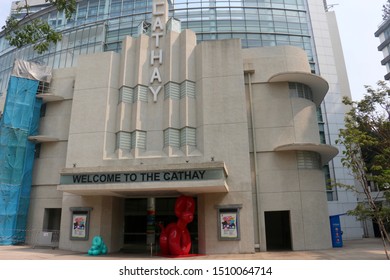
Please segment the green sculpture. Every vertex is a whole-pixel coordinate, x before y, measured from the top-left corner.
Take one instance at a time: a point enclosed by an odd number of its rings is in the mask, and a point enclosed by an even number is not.
[[[108,253],[107,252],[107,247],[104,242],[101,236],[95,236],[92,241],[92,245],[88,252],[88,255],[92,255],[94,256],[104,254]]]

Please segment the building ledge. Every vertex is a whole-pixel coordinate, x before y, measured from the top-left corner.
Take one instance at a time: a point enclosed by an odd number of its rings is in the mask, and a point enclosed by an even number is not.
[[[390,18],[382,22],[378,28],[378,30],[374,33],[375,37],[379,37],[381,33],[382,33],[389,27],[390,23]]]
[[[45,103],[50,102],[61,101],[65,99],[61,96],[58,96],[53,94],[47,93],[43,93],[41,94],[37,94],[36,97],[42,99],[42,101]]]
[[[292,143],[290,144],[282,145],[275,148],[274,151],[278,152],[287,151],[310,151],[319,153],[321,155],[321,159],[322,165],[325,165],[339,153],[337,152],[339,152],[337,148],[330,145],[325,144],[307,143]]]
[[[36,135],[34,136],[30,136],[29,135],[28,140],[38,143],[57,142],[60,140],[57,138],[45,135]]]
[[[385,65],[390,62],[390,55],[389,55],[385,57],[381,62],[382,65]]]
[[[390,38],[388,38],[378,46],[378,51],[384,51],[382,50],[390,44]]]
[[[207,162],[205,163],[196,163],[153,165],[125,166],[91,167],[79,168],[66,168],[61,171],[61,176],[60,185],[58,185],[57,190],[78,195],[109,195],[121,197],[148,196],[162,196],[182,194],[225,193],[229,192],[227,181],[227,171],[223,162]]]
[[[283,73],[278,73],[269,78],[268,82],[272,83],[279,82],[296,82],[304,84],[310,87],[312,91],[313,95],[313,102],[318,106],[320,105],[329,89],[329,85],[327,81],[320,76],[305,72],[281,72]]]

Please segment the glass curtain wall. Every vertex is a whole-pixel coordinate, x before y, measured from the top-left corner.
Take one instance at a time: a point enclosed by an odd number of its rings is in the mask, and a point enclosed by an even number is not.
[[[182,29],[191,29],[196,32],[198,41],[237,38],[241,38],[243,48],[266,46],[293,45],[302,48],[306,51],[314,73],[316,57],[313,49],[310,23],[305,0],[232,0],[228,1],[212,0],[170,0],[170,15],[182,21]],[[138,26],[142,21],[151,21],[152,0],[83,0],[78,2],[75,16],[70,20],[66,20],[63,14],[49,8],[39,11],[34,16],[46,20],[56,29],[63,32],[65,38],[56,46],[52,46],[45,54],[37,55],[30,46],[17,50],[9,47],[4,38],[4,34],[0,34],[0,93],[4,92],[12,65],[15,58],[30,60],[47,64],[55,68],[69,67],[76,66],[78,55],[104,51],[120,51],[123,38],[128,35],[137,36]]]
[[[239,0],[222,1],[216,0],[202,1],[172,0],[173,3],[172,16],[181,20],[183,29],[191,29],[197,33],[198,41],[222,39],[239,38],[242,40],[242,46],[246,48],[264,46],[293,45],[304,49],[308,53],[309,61],[314,62],[311,40],[310,28],[308,14],[306,9],[305,0]]]

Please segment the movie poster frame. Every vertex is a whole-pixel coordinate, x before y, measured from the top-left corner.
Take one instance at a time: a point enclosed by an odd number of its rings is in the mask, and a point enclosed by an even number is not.
[[[70,209],[71,213],[70,232],[70,240],[80,240],[82,241],[89,240],[90,218],[90,213],[92,209],[93,208],[79,207],[73,207],[71,208]],[[74,226],[78,219],[80,219],[81,218],[85,219],[84,220],[84,229],[80,230],[79,228],[78,233],[76,233]],[[80,233],[84,233],[82,234],[80,236]]]
[[[225,241],[236,241],[241,240],[240,227],[240,211],[242,207],[242,205],[218,205],[220,206],[216,206],[217,210],[217,215],[218,215],[217,219],[218,227],[218,240]],[[228,228],[224,227],[225,218],[229,217],[230,216],[234,221],[234,228]]]

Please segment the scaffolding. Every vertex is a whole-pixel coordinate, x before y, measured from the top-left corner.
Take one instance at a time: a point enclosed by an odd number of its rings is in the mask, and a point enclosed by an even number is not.
[[[40,84],[50,82],[51,76],[47,67],[37,65],[33,63],[17,60],[15,62],[13,74],[10,78],[8,86],[6,101],[4,111],[0,123],[0,245],[12,245],[25,243],[28,211],[29,208],[35,145],[33,142],[28,141],[28,136],[38,135],[40,112],[42,101],[36,97]]]

